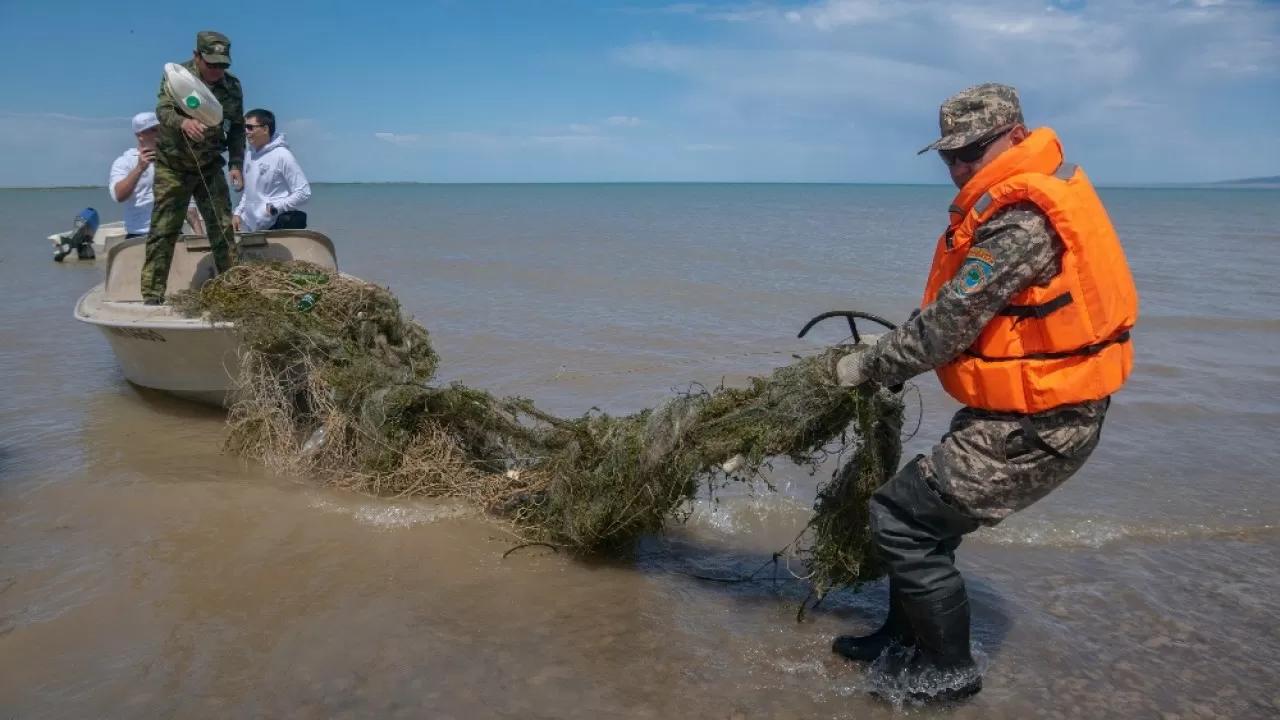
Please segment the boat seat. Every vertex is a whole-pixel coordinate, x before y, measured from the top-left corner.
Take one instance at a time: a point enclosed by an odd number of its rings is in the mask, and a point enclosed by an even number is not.
[[[237,235],[232,253],[235,260],[246,259],[288,261],[293,260],[308,261],[337,273],[336,253],[329,238],[318,232],[306,230],[280,230]],[[115,302],[141,302],[141,270],[145,262],[146,236],[117,242],[107,249],[107,259],[104,300]],[[217,274],[207,235],[182,235],[176,244],[167,282],[167,294],[197,288]]]

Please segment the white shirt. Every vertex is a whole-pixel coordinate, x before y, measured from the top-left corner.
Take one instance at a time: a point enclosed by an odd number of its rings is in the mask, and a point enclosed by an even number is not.
[[[132,194],[122,201],[124,208],[124,226],[127,234],[148,233],[154,197],[153,197],[154,165],[150,165],[144,172],[139,179]],[[115,186],[132,172],[139,165],[139,154],[137,148],[130,148],[114,161],[111,168],[108,189],[110,196],[115,200]]]
[[[149,229],[154,199],[153,195],[154,163],[148,166],[137,182],[133,194],[120,201],[124,206],[124,226],[127,234],[146,234]],[[127,150],[113,162],[110,173],[108,192],[115,201],[115,186],[132,172],[139,165],[139,153],[136,147]],[[194,198],[188,204],[189,209],[195,207]]]
[[[285,137],[278,133],[260,150],[249,149],[244,162],[244,191],[232,214],[241,217],[241,232],[256,232],[271,227],[276,221],[279,214],[302,206],[310,199],[311,193],[309,183],[288,147]],[[277,214],[272,216],[267,209],[268,205],[272,206]]]

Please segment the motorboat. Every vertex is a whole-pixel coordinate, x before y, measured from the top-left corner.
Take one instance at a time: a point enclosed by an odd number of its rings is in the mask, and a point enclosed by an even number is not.
[[[54,249],[55,261],[63,262],[90,261],[105,258],[109,247],[125,239],[127,235],[123,221],[116,221],[100,225],[94,233],[91,246],[92,254],[76,252],[76,248],[62,246],[71,239],[75,231],[70,231],[52,234],[47,237]],[[184,221],[183,228],[183,233],[191,233],[193,229],[189,221]]]
[[[53,246],[55,261],[60,262],[91,260],[104,257],[108,243],[113,244],[125,238],[126,234],[123,221],[116,221],[99,225],[93,233],[92,242],[86,246],[93,252],[84,252],[71,245],[76,231],[56,233],[49,235],[48,239]]]
[[[238,343],[233,324],[183,316],[167,305],[145,305],[141,293],[141,270],[145,260],[145,236],[114,242],[107,249],[103,281],[81,296],[74,309],[74,319],[96,326],[108,341],[127,380],[137,386],[212,405],[228,407],[232,401],[233,379],[238,371]],[[235,260],[306,260],[339,275],[334,243],[322,233],[308,230],[275,230],[237,235],[234,250]],[[198,288],[217,272],[207,235],[181,235],[176,245],[167,284],[168,294]]]

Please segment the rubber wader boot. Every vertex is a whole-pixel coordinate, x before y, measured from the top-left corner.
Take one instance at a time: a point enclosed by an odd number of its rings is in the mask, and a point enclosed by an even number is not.
[[[919,601],[904,597],[904,606],[916,638],[916,650],[898,677],[911,700],[945,702],[966,698],[980,692],[983,683],[970,653],[970,610],[965,589],[962,587],[941,598]]]
[[[896,643],[905,647],[914,646],[914,637],[909,620],[904,609],[900,592],[895,581],[891,580],[890,585],[888,615],[883,625],[877,630],[869,635],[859,636],[846,635],[837,637],[832,646],[833,651],[853,661],[873,662],[889,647]]]

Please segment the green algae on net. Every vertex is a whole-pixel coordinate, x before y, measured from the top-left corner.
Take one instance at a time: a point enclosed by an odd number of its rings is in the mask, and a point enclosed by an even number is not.
[[[235,399],[229,411],[227,448],[275,469],[305,475],[327,484],[381,496],[461,498],[506,522],[519,537],[583,553],[622,553],[669,521],[685,519],[700,488],[712,493],[732,481],[754,486],[772,458],[785,457],[814,471],[831,452],[855,449],[818,494],[814,515],[794,547],[804,563],[814,596],[876,579],[883,574],[870,539],[867,502],[873,491],[893,474],[901,457],[902,395],[882,388],[849,389],[836,386],[835,363],[846,351],[836,347],[778,368],[740,388],[699,389],[678,393],[660,406],[621,417],[596,411],[568,419],[541,411],[526,397],[500,397],[465,385],[433,383],[439,362],[426,329],[404,313],[390,291],[296,261],[245,263],[170,301],[179,313],[234,323],[242,341]]]

